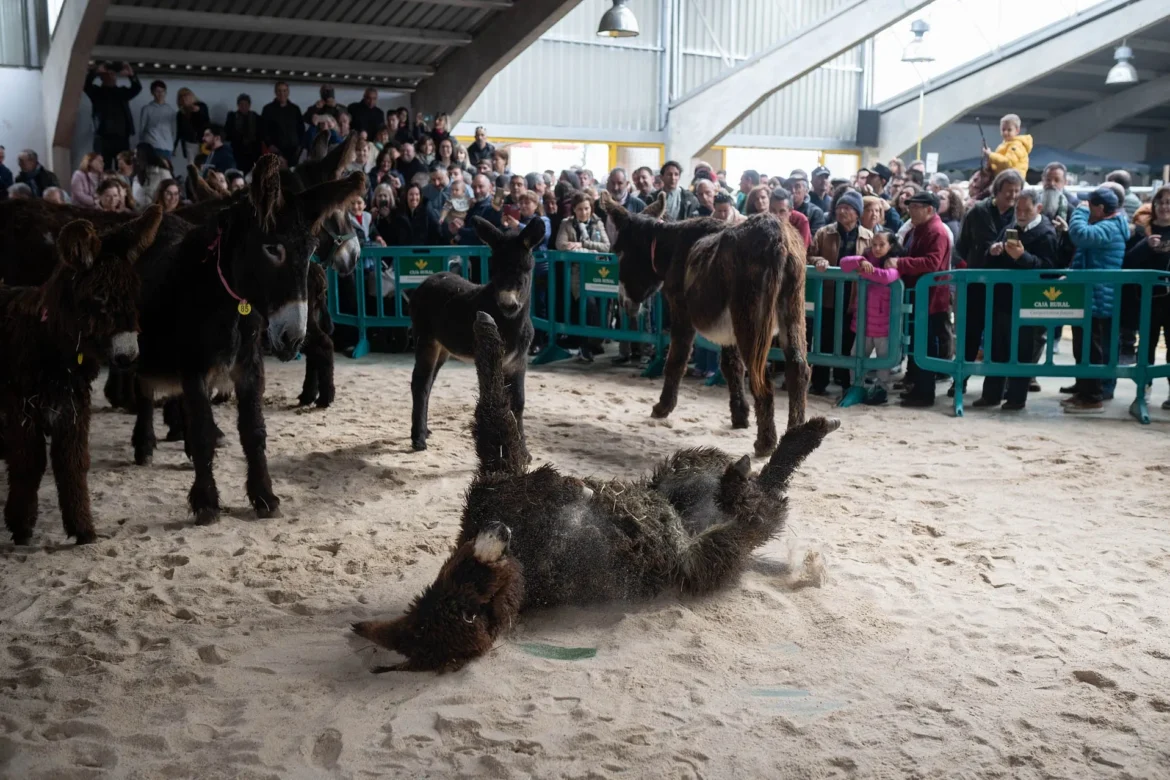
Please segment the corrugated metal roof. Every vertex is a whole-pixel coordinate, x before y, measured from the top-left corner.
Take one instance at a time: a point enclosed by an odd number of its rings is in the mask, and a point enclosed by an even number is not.
[[[105,21],[96,42],[98,52],[116,51],[135,64],[133,50],[152,50],[153,58],[142,52],[140,72],[148,73],[190,69],[209,70],[207,54],[223,54],[223,70],[238,65],[230,55],[265,56],[281,62],[286,68],[238,69],[237,75],[263,77],[280,69],[286,79],[317,81],[316,67],[300,69],[296,61],[308,59],[350,64],[336,76],[339,82],[387,84],[401,89],[415,86],[457,48],[453,44],[419,39],[407,41],[380,41],[331,36],[266,31],[249,20],[241,19],[239,27],[218,29],[166,23],[165,17],[139,21]],[[116,0],[116,8],[164,12],[188,12],[266,17],[313,22],[323,22],[460,34],[473,37],[504,6],[489,2],[476,7],[411,0],[372,2],[365,0],[336,0],[330,3],[301,0]],[[361,66],[414,66],[425,72],[400,77],[380,75],[385,68],[371,67],[363,75]]]

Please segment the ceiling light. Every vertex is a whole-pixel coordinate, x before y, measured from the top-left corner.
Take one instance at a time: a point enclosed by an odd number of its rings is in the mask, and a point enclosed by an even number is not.
[[[1116,63],[1107,74],[1106,85],[1121,84],[1133,84],[1139,81],[1136,69],[1129,61],[1133,56],[1133,51],[1123,41],[1122,45],[1115,50]]]
[[[603,14],[597,32],[597,36],[608,37],[636,37],[640,34],[637,20],[632,10],[627,7],[627,0],[613,0],[613,6]]]
[[[905,48],[901,60],[906,63],[923,63],[932,62],[936,59],[929,51],[927,44],[924,38],[925,33],[929,31],[930,27],[924,20],[919,19],[912,22],[911,27],[914,38]]]

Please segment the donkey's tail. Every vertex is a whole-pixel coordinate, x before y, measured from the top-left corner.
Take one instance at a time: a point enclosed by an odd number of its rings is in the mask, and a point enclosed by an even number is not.
[[[825,437],[840,427],[840,420],[822,417],[816,417],[798,426],[789,429],[781,439],[777,448],[759,475],[759,483],[766,490],[780,494],[784,493],[792,476],[804,460],[819,447]]]
[[[778,317],[777,305],[782,287],[783,267],[780,263],[766,262],[763,267],[758,289],[753,296],[760,309],[754,314],[755,326],[750,346],[743,356],[748,373],[750,387],[753,397],[758,397],[771,391],[767,373],[768,357]]]
[[[494,318],[483,312],[478,312],[474,326],[475,362],[479,386],[479,395],[472,428],[481,474],[502,473],[517,475],[524,473],[527,460],[518,424],[512,409],[505,384],[503,369],[504,345]]]

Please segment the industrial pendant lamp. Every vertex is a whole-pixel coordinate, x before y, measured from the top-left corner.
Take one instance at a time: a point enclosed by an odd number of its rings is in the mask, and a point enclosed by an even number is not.
[[[919,19],[912,22],[911,29],[914,36],[913,40],[905,47],[901,61],[908,63],[924,63],[933,62],[935,59],[928,49],[928,45],[924,38],[925,33],[930,30],[928,23],[923,20]]]
[[[635,37],[640,34],[637,20],[633,12],[627,6],[627,0],[613,0],[613,7],[606,11],[601,20],[597,32],[598,36],[611,37]]]
[[[1121,84],[1130,84],[1137,83],[1139,79],[1136,69],[1129,61],[1133,56],[1133,50],[1127,46],[1123,39],[1123,44],[1115,50],[1116,63],[1110,70],[1106,79],[1106,85]]]

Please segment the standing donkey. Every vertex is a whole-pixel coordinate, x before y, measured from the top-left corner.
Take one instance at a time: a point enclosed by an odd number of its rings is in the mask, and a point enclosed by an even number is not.
[[[416,452],[427,449],[429,396],[437,373],[450,355],[469,361],[475,358],[474,328],[478,312],[487,312],[497,323],[505,346],[504,373],[513,411],[523,440],[524,383],[528,351],[534,336],[534,329],[529,316],[531,279],[534,263],[532,251],[544,238],[542,221],[533,219],[519,235],[507,236],[481,217],[474,219],[474,229],[481,240],[490,247],[490,281],[485,285],[477,285],[455,274],[444,272],[429,277],[410,295],[411,320],[416,341],[415,364],[411,381],[412,401],[412,446]]]
[[[709,217],[666,223],[626,211],[603,192],[603,208],[619,230],[612,250],[619,256],[619,297],[632,318],[644,303],[661,288],[670,312],[670,342],[662,394],[651,415],[665,419],[676,406],[679,385],[697,332],[721,347],[721,370],[729,386],[732,428],[747,428],[749,419],[743,384],[745,363],[757,419],[756,456],[768,455],[777,447],[773,386],[767,370],[768,352],[775,335],[785,352],[789,431],[805,421],[808,371],[805,355],[805,249],[793,229],[770,214],[755,215],[735,227]]]
[[[99,361],[108,356],[113,365],[128,365],[138,357],[138,321],[136,305],[139,283],[134,263],[154,241],[163,216],[161,206],[151,206],[140,218],[99,236],[89,221],[73,221],[64,227],[55,241],[59,261],[48,280],[39,287],[0,287],[0,435],[8,468],[9,489],[4,511],[5,523],[16,544],[28,544],[37,518],[37,494],[46,466],[46,438],[52,439],[49,449],[65,533],[81,545],[96,540],[87,485],[91,385],[99,371]]]
[[[264,155],[255,166],[248,197],[211,216],[205,224],[156,245],[140,264],[142,274],[140,360],[138,375],[137,420],[132,438],[136,464],[148,464],[156,444],[152,416],[154,394],[182,394],[186,429],[186,448],[195,466],[195,480],[187,499],[197,524],[215,523],[220,513],[219,495],[212,471],[216,431],[209,398],[216,389],[232,387],[238,400],[238,429],[247,464],[246,493],[259,517],[270,517],[278,512],[279,500],[273,492],[265,453],[267,437],[262,405],[264,387],[263,338],[280,360],[292,360],[306,338],[308,313],[307,267],[316,249],[323,222],[365,191],[366,177],[359,171],[340,181],[322,183],[295,193],[283,185],[276,155]],[[335,253],[332,266],[343,276],[354,272],[353,254]]]

